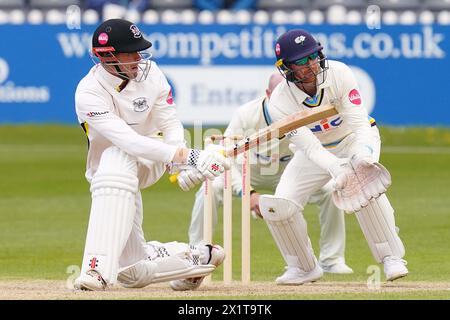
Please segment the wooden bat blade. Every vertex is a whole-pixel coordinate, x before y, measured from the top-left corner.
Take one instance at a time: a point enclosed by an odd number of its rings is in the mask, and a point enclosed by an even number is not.
[[[266,128],[262,129],[248,137],[235,144],[234,147],[225,151],[226,156],[234,157],[246,150],[253,148],[274,138],[279,138],[292,131],[303,126],[319,121],[322,119],[338,114],[337,110],[331,105],[325,105],[314,108],[297,112],[275,122]]]

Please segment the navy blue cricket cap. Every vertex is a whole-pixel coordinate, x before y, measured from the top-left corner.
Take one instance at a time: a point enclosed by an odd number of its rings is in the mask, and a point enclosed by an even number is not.
[[[277,61],[281,59],[284,63],[289,62],[293,62],[297,60],[305,57],[315,52],[322,50],[323,48],[314,38],[310,33],[304,30],[300,29],[294,29],[288,31],[283,34],[278,38],[275,46],[275,50]]]

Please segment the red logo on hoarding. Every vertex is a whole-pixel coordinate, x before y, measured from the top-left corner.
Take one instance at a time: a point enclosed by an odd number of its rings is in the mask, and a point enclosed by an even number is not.
[[[361,103],[361,98],[360,94],[357,89],[352,89],[349,93],[348,97],[349,97],[350,102],[351,102],[356,105],[360,105]]]
[[[279,43],[277,43],[275,48],[276,54],[276,55],[280,55],[281,51]]]
[[[98,37],[98,41],[101,45],[105,45],[108,41],[108,35],[105,33],[101,33]]]
[[[170,90],[167,97],[166,102],[171,105],[172,103],[173,105],[173,101],[172,90],[171,88]]]

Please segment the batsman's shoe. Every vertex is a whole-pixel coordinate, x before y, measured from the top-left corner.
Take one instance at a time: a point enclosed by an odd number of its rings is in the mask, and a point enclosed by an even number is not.
[[[202,282],[205,277],[190,278],[178,280],[171,281],[170,286],[173,290],[178,291],[195,290],[200,286]],[[209,258],[207,264],[213,265],[217,267],[222,264],[225,258],[225,251],[221,246],[217,245],[210,245],[206,245],[209,249]]]
[[[400,278],[407,276],[408,273],[408,269],[406,267],[407,262],[404,260],[398,257],[394,256],[386,256],[383,261],[384,267],[384,271],[386,276],[386,280],[389,281],[393,281]]]
[[[328,265],[321,265],[322,270],[326,273],[339,274],[352,274],[353,272],[353,270],[348,266],[344,263],[334,263],[336,264]]]
[[[100,273],[93,269],[89,269],[91,270],[88,270],[77,278],[74,283],[74,287],[76,290],[95,291],[102,291],[106,289],[107,288],[107,284],[106,282],[100,274]]]
[[[310,272],[306,272],[297,267],[285,267],[286,270],[284,274],[276,279],[276,284],[281,285],[300,285],[311,282],[315,282],[323,276],[323,271],[321,267],[316,262],[316,267],[312,270]]]

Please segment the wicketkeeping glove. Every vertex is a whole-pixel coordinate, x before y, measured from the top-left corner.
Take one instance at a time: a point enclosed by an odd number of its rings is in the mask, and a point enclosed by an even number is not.
[[[347,212],[355,212],[368,205],[369,201],[374,198],[378,198],[381,194],[385,193],[391,182],[390,174],[382,165],[376,162],[371,163],[362,158],[352,157],[351,160],[345,159],[341,159],[328,169],[334,180],[334,186],[335,190],[332,195],[334,202],[338,208],[345,210]]]

